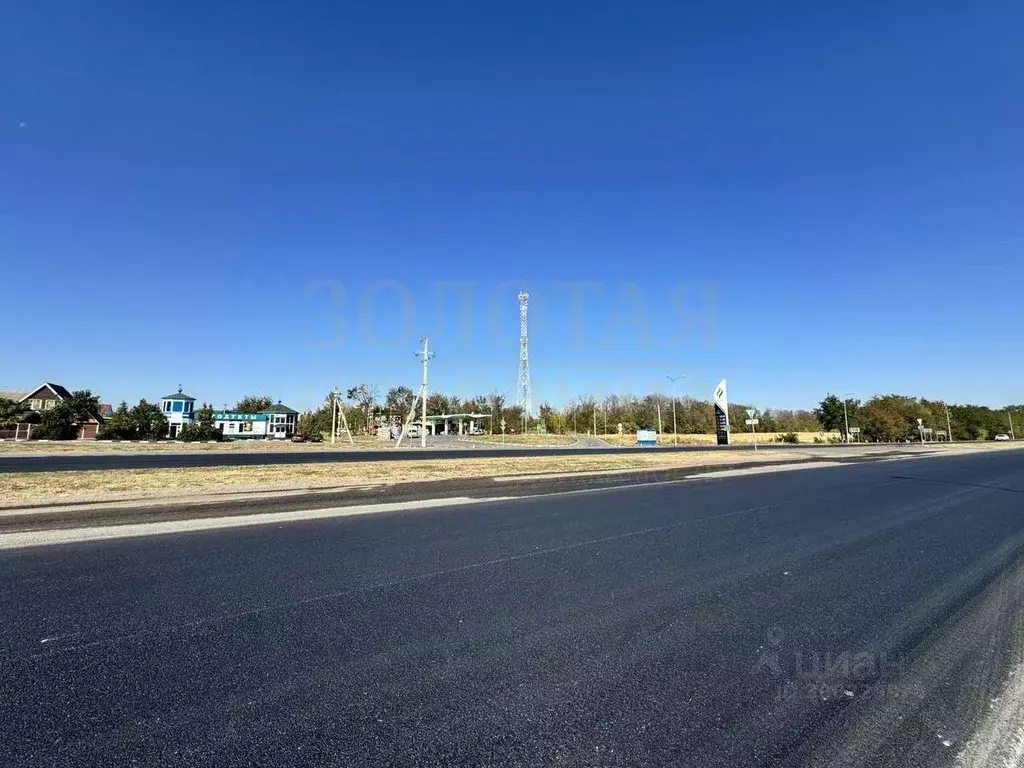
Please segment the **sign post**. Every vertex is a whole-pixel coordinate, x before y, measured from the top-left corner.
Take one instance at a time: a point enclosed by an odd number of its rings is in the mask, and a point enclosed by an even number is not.
[[[760,421],[755,416],[756,411],[752,409],[748,409],[746,412],[748,416],[745,424],[751,427],[753,439],[754,451],[757,451],[756,427]]]
[[[729,445],[730,439],[730,432],[728,412],[727,387],[726,380],[722,379],[714,390],[714,406],[717,442],[718,445]]]
[[[506,420],[503,417],[500,422],[500,426],[502,431],[502,442],[505,443]]]

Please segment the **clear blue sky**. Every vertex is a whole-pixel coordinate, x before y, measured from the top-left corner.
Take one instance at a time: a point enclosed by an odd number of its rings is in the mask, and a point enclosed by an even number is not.
[[[42,379],[96,391],[107,401],[154,399],[178,386],[218,405],[250,392],[271,394],[297,407],[313,406],[334,383],[417,384],[416,341],[425,332],[438,352],[431,374],[436,387],[465,395],[496,389],[516,394],[518,287],[531,290],[534,399],[560,403],[579,393],[666,390],[666,373],[687,373],[679,392],[707,397],[718,378],[728,377],[732,399],[779,407],[810,406],[827,392],[902,393],[993,404],[1023,401],[1020,290],[1024,276],[1024,5],[1012,1],[969,4],[922,2],[828,3],[462,2],[42,2],[8,7],[0,33],[0,244],[8,334],[0,367],[0,388],[32,387]]]

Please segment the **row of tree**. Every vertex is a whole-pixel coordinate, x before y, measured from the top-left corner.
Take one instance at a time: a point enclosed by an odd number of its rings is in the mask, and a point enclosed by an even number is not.
[[[858,429],[858,439],[874,441],[897,441],[920,438],[919,426],[929,430],[930,439],[939,439],[939,430],[951,431],[953,440],[990,439],[999,433],[1009,433],[1011,414],[1018,413],[1024,420],[1024,405],[1000,409],[968,404],[948,404],[948,426],[944,402],[898,395],[878,395],[865,402],[854,399],[843,400],[830,393],[813,410],[760,408],[747,404],[729,404],[729,416],[733,431],[743,430],[750,410],[756,412],[759,433],[837,432],[842,440],[847,438],[847,426]],[[638,429],[656,429],[669,434],[712,434],[715,430],[713,403],[689,397],[675,398],[658,393],[639,397],[627,394],[602,397],[580,397],[561,408],[542,403],[536,416],[526,419],[520,406],[509,404],[505,396],[497,392],[467,397],[432,391],[427,397],[427,413],[475,413],[489,415],[490,431],[500,432],[503,419],[509,432],[541,430],[558,434],[599,433],[632,432]],[[409,387],[393,387],[381,398],[376,386],[360,384],[338,395],[351,430],[364,433],[371,425],[405,421],[415,396]],[[298,431],[307,434],[330,432],[332,393],[319,409],[301,415]]]
[[[999,409],[969,404],[956,404],[892,394],[875,396],[864,402],[829,394],[812,410],[758,409],[746,404],[730,404],[730,421],[735,431],[742,428],[749,409],[755,411],[761,432],[781,433],[822,431],[837,432],[845,440],[848,428],[858,428],[861,439],[880,441],[915,439],[927,428],[934,439],[941,430],[950,431],[954,440],[992,439],[996,434],[1012,432],[1014,414],[1024,420],[1024,405]],[[538,429],[559,434],[594,432],[603,433],[632,432],[638,429],[657,429],[664,433],[711,434],[715,428],[712,402],[654,394],[644,396],[612,395],[603,398],[579,397],[561,409],[543,403],[537,416],[525,420],[523,410],[497,391],[466,398],[434,391],[427,397],[427,413],[473,413],[489,415],[490,431],[499,432],[503,420],[509,433]],[[334,397],[340,400],[351,430],[365,433],[377,424],[404,422],[416,396],[408,387],[392,387],[382,399],[376,386],[359,383],[342,394],[329,393],[319,408],[301,415],[298,430],[304,434],[330,432]],[[39,439],[75,439],[82,423],[100,414],[99,399],[88,390],[75,392],[49,410],[33,414],[22,404],[0,398],[0,428],[28,420],[34,422],[32,436]],[[168,423],[159,406],[141,399],[135,407],[123,402],[102,425],[98,436],[102,439],[159,439],[167,435]],[[183,425],[178,440],[216,440],[222,437],[214,425],[212,406],[205,404],[197,410],[194,423]],[[256,413],[271,407],[273,398],[263,395],[247,395],[236,404],[236,411]]]
[[[859,428],[861,436],[872,441],[919,439],[923,430],[934,438],[941,432],[947,433],[943,439],[964,440],[990,439],[999,434],[1010,434],[1015,430],[1014,417],[1024,418],[1024,406],[1013,405],[1000,409],[970,404],[956,404],[892,394],[876,396],[865,402],[855,399],[844,399],[830,393],[813,412],[823,429],[837,431],[846,438],[847,428]]]

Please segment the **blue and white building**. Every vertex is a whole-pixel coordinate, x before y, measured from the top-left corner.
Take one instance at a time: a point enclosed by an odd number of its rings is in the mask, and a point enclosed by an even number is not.
[[[167,436],[172,439],[176,438],[183,425],[193,423],[195,419],[195,398],[183,393],[180,386],[176,392],[161,398],[161,409],[168,422],[169,427]]]
[[[278,402],[269,408],[257,413],[251,413],[232,411],[215,411],[213,417],[215,426],[226,438],[247,439],[288,439],[296,432],[299,412]]]

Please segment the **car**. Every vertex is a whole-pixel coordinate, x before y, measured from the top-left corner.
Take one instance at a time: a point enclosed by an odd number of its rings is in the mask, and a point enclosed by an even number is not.
[[[298,443],[307,442],[307,436],[300,434],[294,434],[291,438],[291,442]]]
[[[995,435],[993,439],[996,441],[1010,441],[1011,439],[1009,435],[1002,433]]]
[[[308,442],[317,443],[323,443],[323,438],[321,434],[315,434],[308,437]]]

